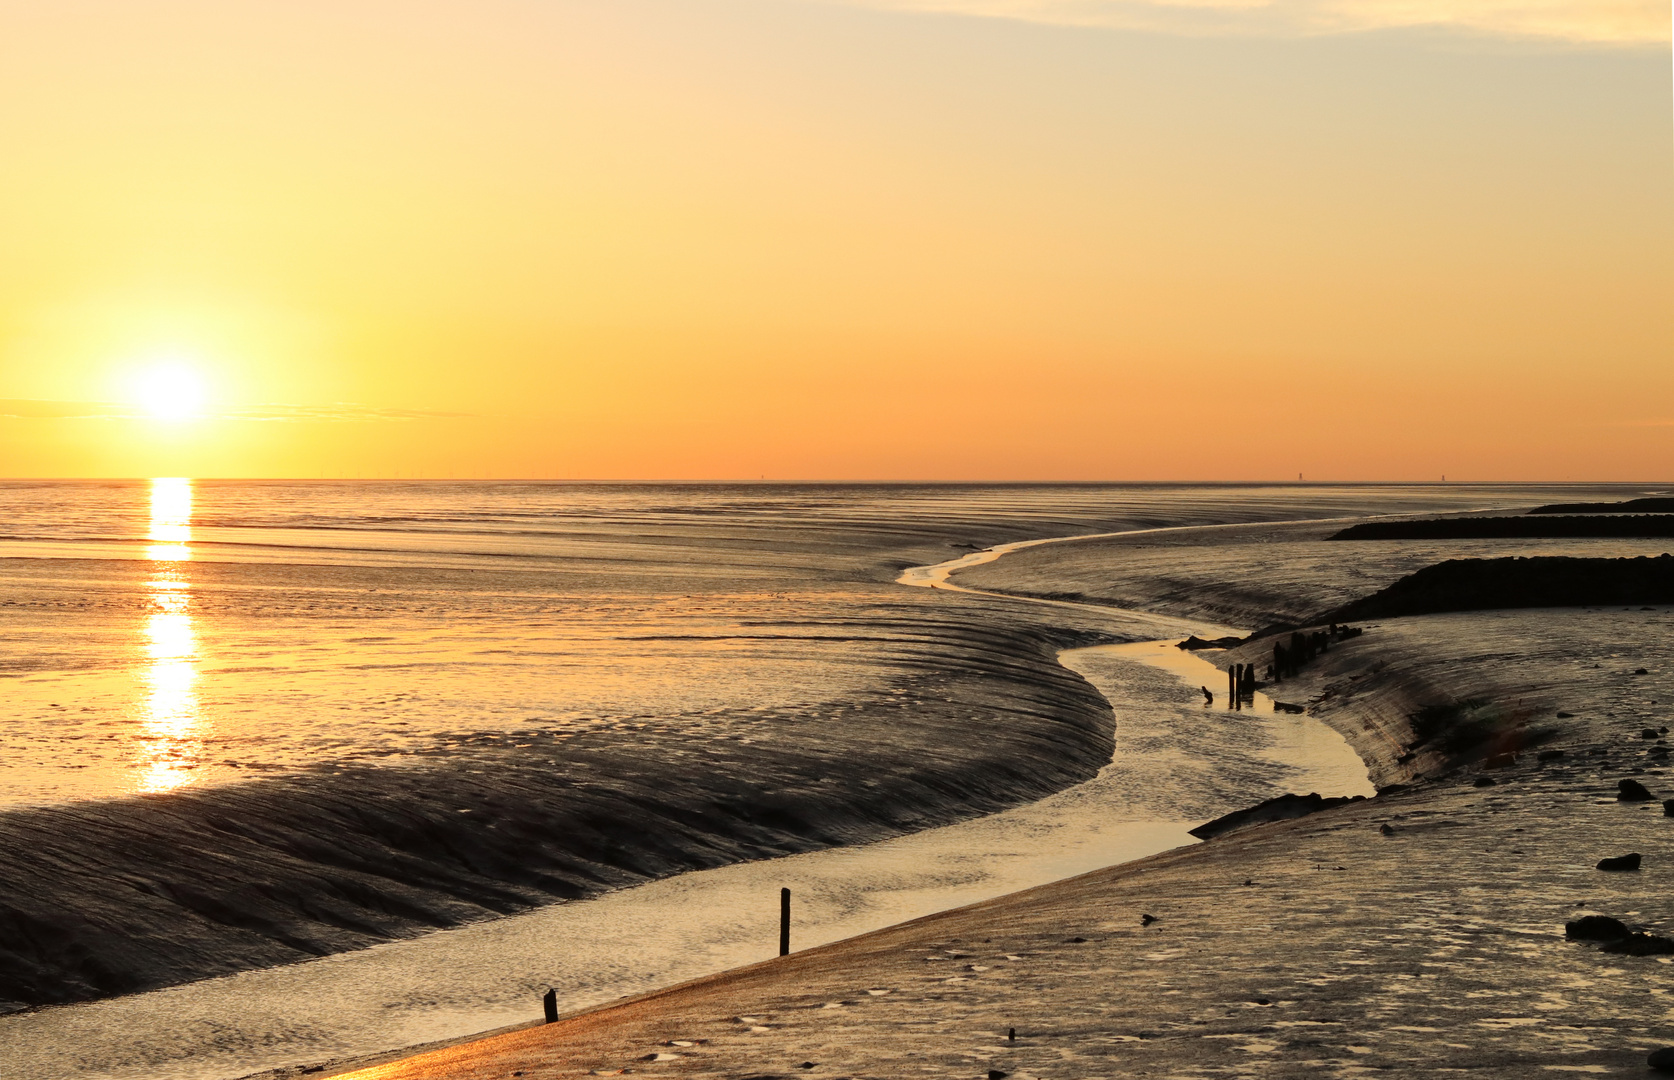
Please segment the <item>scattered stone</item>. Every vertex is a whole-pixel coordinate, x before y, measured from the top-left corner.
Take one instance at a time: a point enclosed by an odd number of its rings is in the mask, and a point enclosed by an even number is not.
[[[810,1061],[805,1061],[798,1066],[800,1069],[811,1069],[815,1068],[817,1063]]]
[[[1642,857],[1640,853],[1631,853],[1623,856],[1602,859],[1596,864],[1596,868],[1602,871],[1637,871],[1641,869]]]
[[[1588,915],[1576,920],[1565,923],[1565,936],[1572,940],[1605,941],[1619,940],[1628,936],[1631,932],[1625,924],[1612,917],[1596,915]]]
[[[1540,751],[1537,757],[1538,761],[1543,762],[1561,759],[1565,756],[1565,751],[1560,749]]]
[[[990,1069],[987,1073],[987,1080],[1004,1080],[1010,1074],[1001,1070]]]
[[[1573,718],[1573,714],[1569,712],[1560,710],[1556,714],[1556,718],[1564,719]]]
[[[1640,737],[1645,740],[1653,740],[1658,737],[1658,733],[1655,729],[1649,728],[1645,728],[1640,732]]]
[[[1255,998],[1257,999],[1252,999],[1253,1003],[1259,1006],[1271,1006],[1271,1000],[1266,998]]]
[[[1069,939],[1069,943],[1084,943],[1088,940],[1083,937],[1073,937],[1075,938]]]
[[[1658,1049],[1652,1052],[1647,1059],[1647,1065],[1652,1069],[1663,1072],[1674,1072],[1674,1047]]]
[[[1395,835],[1395,829],[1386,823],[1380,824],[1380,831],[1383,836],[1391,836]]]
[[[1306,711],[1306,706],[1298,704],[1274,700],[1273,707],[1275,712],[1281,712],[1289,714],[1304,714]]]
[[[1156,917],[1147,913],[1148,914],[1142,914],[1141,919],[1142,926],[1147,926],[1159,920]]]
[[[1663,800],[1664,817],[1674,817],[1674,799]]]
[[[1643,785],[1634,779],[1621,779],[1618,784],[1618,801],[1627,802],[1642,802],[1654,800],[1654,795]]]
[[[1648,675],[1648,670],[1642,667],[1636,669],[1634,673],[1636,675]]]
[[[1483,788],[1497,785],[1497,781],[1490,777],[1482,776],[1475,779],[1474,786],[1479,788]]]

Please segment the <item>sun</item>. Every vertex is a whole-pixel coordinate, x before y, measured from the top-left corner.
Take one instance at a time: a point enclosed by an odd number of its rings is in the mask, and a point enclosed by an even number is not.
[[[136,373],[131,383],[134,402],[152,419],[164,421],[178,421],[190,419],[198,415],[204,404],[206,393],[203,379],[190,365],[178,362],[166,362],[152,365]]]

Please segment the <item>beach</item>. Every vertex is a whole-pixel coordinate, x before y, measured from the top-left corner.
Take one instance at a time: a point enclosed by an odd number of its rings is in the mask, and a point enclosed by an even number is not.
[[[1367,592],[1358,578],[1347,585],[1332,579],[1330,558],[1320,554],[1314,574],[1297,573],[1298,591],[1288,598],[1283,583],[1262,582],[1260,567],[1277,576],[1285,572],[1272,555],[1274,531],[1297,536],[1298,553],[1317,543],[1318,525],[1273,526],[1214,521],[1183,529],[1168,524],[1162,507],[1127,509],[1127,521],[1084,513],[1083,533],[1115,533],[1149,528],[1163,531],[1038,545],[946,575],[946,584],[998,595],[975,595],[944,588],[904,588],[876,577],[899,575],[904,564],[879,559],[865,575],[873,580],[837,588],[828,574],[820,583],[820,594],[844,615],[843,648],[853,650],[856,600],[871,604],[871,637],[880,646],[873,670],[894,671],[887,688],[821,709],[756,708],[743,728],[722,709],[689,726],[643,722],[628,735],[597,729],[545,739],[521,729],[452,740],[446,754],[419,755],[423,771],[371,768],[363,763],[325,762],[256,784],[213,785],[138,803],[91,800],[9,812],[13,822],[49,814],[59,838],[65,821],[80,821],[91,838],[77,851],[95,850],[99,831],[118,819],[127,830],[157,813],[159,843],[177,844],[201,857],[237,858],[238,843],[228,844],[228,832],[249,845],[252,830],[225,829],[229,814],[261,814],[266,831],[250,849],[252,860],[268,859],[262,897],[312,913],[289,923],[313,935],[306,947],[351,957],[377,957],[457,934],[507,925],[510,912],[543,908],[557,897],[592,895],[650,879],[684,880],[668,875],[746,860],[740,870],[760,868],[751,887],[766,891],[775,863],[750,860],[842,845],[865,844],[948,824],[1012,806],[1050,803],[1054,791],[1074,792],[1108,774],[1113,750],[1156,727],[1158,702],[1189,715],[1171,744],[1183,771],[1157,771],[1154,784],[1115,785],[1126,814],[1109,818],[1129,825],[1124,834],[1082,846],[1067,844],[1064,858],[1039,858],[1025,870],[994,872],[981,867],[982,851],[1006,848],[990,833],[949,840],[940,869],[922,871],[921,881],[884,883],[859,871],[847,891],[825,887],[827,909],[867,909],[858,920],[822,916],[815,923],[833,938],[1169,847],[1183,841],[1184,828],[1286,790],[1304,771],[1268,752],[1282,739],[1270,730],[1240,751],[1237,739],[1257,730],[1251,723],[1228,727],[1226,713],[1205,712],[1194,688],[1172,674],[1162,681],[1135,678],[1133,658],[1100,658],[1096,642],[1142,641],[1159,636],[1159,621],[1182,633],[1258,627],[1262,618],[1348,591]],[[304,970],[319,965],[353,968],[331,960],[288,966],[272,943],[280,937],[245,919],[240,934],[204,933],[177,921],[195,944],[171,950],[173,957],[197,955],[200,974],[218,974],[214,967],[259,969],[225,979],[262,979],[288,972],[304,973],[267,1004],[254,1006],[245,1025],[220,1019],[236,1000],[268,1000],[257,983],[229,989],[231,997],[216,999],[215,980],[194,982],[186,967],[163,972],[163,981],[184,983],[179,991],[158,990],[65,1008],[27,1011],[0,1021],[0,1039],[42,1062],[21,1075],[134,1075],[231,1076],[229,1062],[281,1059],[295,1047],[316,1047],[306,1058],[342,1061],[369,1051],[364,1040],[332,1043],[332,1036],[310,1031],[306,1016],[285,1016],[284,1001],[299,1000],[331,980],[311,980]],[[1472,623],[1415,643],[1375,633],[1344,648],[1338,657],[1371,647],[1408,650],[1392,654],[1406,670],[1358,695],[1320,690],[1315,695],[1345,702],[1337,711],[1314,709],[1310,724],[1332,726],[1341,745],[1354,747],[1381,787],[1411,777],[1414,759],[1395,763],[1390,733],[1404,706],[1390,696],[1398,684],[1408,696],[1440,692],[1509,694],[1515,688],[1532,709],[1542,693],[1563,689],[1557,682],[1545,691],[1483,681],[1446,649],[1455,634],[1478,635]],[[566,1012],[727,967],[763,955],[763,904],[719,927],[660,927],[663,964],[629,972],[594,964],[580,985],[566,986]],[[539,970],[497,972],[493,962],[459,986],[457,995],[409,1010],[401,1024],[384,1026],[387,1049],[480,1031],[529,1013],[541,988]],[[1407,493],[1349,491],[1308,493],[1310,505],[1282,504],[1265,491],[1239,505],[1216,507],[1209,516],[1341,518],[1345,509],[1392,512],[1442,508],[1467,509],[1459,500],[1511,499],[1510,505],[1534,505],[1550,491]],[[552,843],[553,829],[573,837],[576,821],[622,820],[613,800],[625,799],[644,817],[603,840],[609,857],[577,863],[575,842]],[[417,864],[380,820],[411,828],[416,819],[424,824],[423,848],[474,852],[468,859]],[[302,845],[296,840],[272,841],[281,826],[299,838],[337,830],[332,855],[302,851],[316,869],[271,864],[276,845],[294,860]],[[353,906],[321,917],[317,899],[322,862],[340,876],[324,895],[357,897]],[[766,822],[715,811],[726,805],[759,807],[763,787],[776,793],[778,818]],[[1432,558],[1424,551],[1376,558],[1362,574],[1366,581],[1391,576],[1412,561]],[[986,713],[1006,720],[977,743],[954,732]],[[1158,746],[1131,744],[1117,762],[1167,763]],[[167,903],[144,914],[153,929],[169,926],[181,896],[163,894]],[[221,821],[214,838],[190,839],[196,814]],[[169,1033],[186,1016],[202,1016],[200,1032],[182,1040]],[[363,874],[380,859],[388,860],[379,874],[381,892],[365,893]],[[597,806],[578,820],[574,792],[591,789]],[[737,626],[710,630],[709,641],[738,641]],[[490,1005],[473,1001],[474,986],[495,984]],[[876,753],[883,746],[911,767],[894,769]],[[675,764],[694,753],[706,768],[696,774]],[[1148,596],[1099,595],[1098,588],[1149,591]],[[1040,823],[1024,821],[1011,838],[1039,833]],[[801,575],[816,556],[807,553],[785,578]],[[1084,660],[1062,667],[1057,654],[1067,648]],[[630,759],[610,747],[626,738],[635,749]],[[1190,851],[1209,853],[1233,840],[1218,840]],[[1482,667],[1503,682],[1503,662]],[[598,778],[591,784],[578,783],[577,767]],[[107,851],[99,857],[119,867],[121,853]],[[119,1041],[89,1035],[118,1030],[125,1033]],[[671,1058],[677,1068],[697,1068],[702,1063]],[[799,640],[817,638],[804,619]],[[1267,560],[1250,558],[1259,544],[1267,547]],[[108,894],[112,906],[128,902],[125,894]],[[769,732],[775,741],[765,749],[756,743]],[[401,1009],[403,990],[386,999]],[[1514,637],[1506,651],[1515,655],[1522,639]],[[502,955],[514,955],[520,947],[513,940]],[[968,543],[948,540],[944,521],[941,545]],[[943,561],[961,558],[943,546]],[[784,635],[783,622],[773,624],[773,636]],[[433,931],[447,925],[464,925],[464,930]],[[767,637],[754,621],[752,638]],[[386,817],[368,806],[393,808]],[[120,1042],[128,1054],[107,1052]],[[177,995],[172,1004],[151,995]],[[842,726],[833,731],[821,712]],[[960,893],[961,876],[974,886]],[[921,658],[903,665],[903,653]],[[252,939],[267,953],[249,950]],[[391,943],[367,950],[381,938]],[[1553,649],[1572,647],[1564,638]],[[232,920],[210,920],[225,928]]]
[[[1658,935],[1674,926],[1667,890],[1668,820],[1657,803],[1618,800],[1618,781],[1635,778],[1660,798],[1673,795],[1658,738],[1674,694],[1674,612],[1666,607],[1626,611],[1533,610],[1430,616],[1393,621],[1339,646],[1286,692],[1313,701],[1348,697],[1323,715],[1361,747],[1376,748],[1403,693],[1469,693],[1518,709],[1534,721],[1540,742],[1512,760],[1423,778],[1418,760],[1365,750],[1386,788],[1377,798],[1239,833],[687,985],[568,1020],[350,1073],[367,1079],[631,1073],[690,1076],[947,1074],[1034,1077],[1118,1075],[1427,1076],[1446,1069],[1506,1078],[1547,1072],[1643,1076],[1646,1053],[1670,1042],[1666,955],[1612,955],[1565,937],[1565,923],[1588,914],[1606,915]],[[1609,873],[1594,863],[1632,851],[1644,854],[1643,870]],[[1396,667],[1413,680],[1354,685]]]

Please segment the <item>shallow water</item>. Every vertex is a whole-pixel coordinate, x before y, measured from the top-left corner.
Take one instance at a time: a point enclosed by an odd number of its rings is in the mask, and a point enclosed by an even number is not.
[[[1476,488],[1162,485],[709,485],[204,482],[166,479],[123,483],[0,482],[0,674],[6,693],[0,737],[0,806],[165,792],[341,763],[415,764],[443,755],[473,733],[531,731],[545,738],[634,729],[649,720],[700,727],[714,711],[800,708],[811,712],[885,684],[897,644],[843,631],[922,618],[884,587],[903,565],[936,563],[969,549],[1111,530],[1441,508],[1531,498],[1527,491]]]

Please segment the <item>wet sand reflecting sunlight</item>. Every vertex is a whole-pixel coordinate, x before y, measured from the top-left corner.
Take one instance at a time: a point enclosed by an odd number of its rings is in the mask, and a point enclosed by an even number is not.
[[[134,761],[134,789],[143,793],[166,793],[191,783],[202,756],[201,721],[195,689],[198,676],[196,637],[187,564],[190,560],[192,485],[190,479],[159,478],[152,481],[147,558],[152,562],[143,649],[146,662],[141,669],[145,692],[141,702],[142,731]]]

